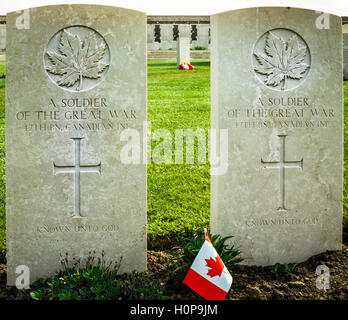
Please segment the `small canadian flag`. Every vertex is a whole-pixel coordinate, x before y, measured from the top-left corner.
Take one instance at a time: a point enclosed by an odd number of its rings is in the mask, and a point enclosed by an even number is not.
[[[205,240],[192,265],[183,282],[185,284],[200,295],[207,300],[224,300],[232,284],[233,279],[212,244],[206,229],[204,229],[205,235]]]

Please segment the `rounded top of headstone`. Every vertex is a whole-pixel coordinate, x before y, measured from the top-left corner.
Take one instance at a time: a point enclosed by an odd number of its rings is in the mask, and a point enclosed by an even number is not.
[[[318,11],[316,4],[314,3],[312,9],[310,5],[306,8],[297,7],[289,6],[282,6],[278,5],[274,6],[270,6],[266,5],[262,6],[253,6],[241,8],[233,8],[229,10],[214,13],[209,16],[212,17],[225,14],[236,13],[242,13],[243,11],[258,10],[275,10],[273,11],[279,10],[286,9],[284,10],[295,11],[293,10],[306,12],[312,12],[316,14],[328,14],[336,17],[342,20],[342,16],[338,9],[332,6],[333,7],[327,7],[325,11]]]
[[[142,14],[146,15],[146,12],[139,10],[132,9],[123,7],[109,5],[103,4],[89,4],[85,3],[87,4],[62,4],[44,5],[40,6],[23,8],[19,10],[11,11],[6,14],[6,16],[13,15],[18,15],[18,13],[23,12],[28,12],[28,13],[32,10],[40,10],[61,9],[73,9],[82,8],[91,9],[95,8],[95,9],[99,8],[104,9],[111,9],[109,10],[116,9],[121,11],[125,14]]]

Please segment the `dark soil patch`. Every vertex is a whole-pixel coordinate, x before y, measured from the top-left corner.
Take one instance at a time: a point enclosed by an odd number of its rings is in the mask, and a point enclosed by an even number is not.
[[[276,274],[272,273],[273,267],[263,267],[236,265],[228,266],[233,277],[233,282],[232,287],[226,299],[231,300],[320,300],[343,300],[348,299],[348,245],[343,245],[342,251],[332,251],[317,255],[296,266],[293,272],[285,272],[281,274]],[[175,273],[176,264],[174,259],[169,253],[161,251],[148,251],[148,273],[156,279],[161,279],[166,285],[165,295],[172,299],[184,300],[191,299],[203,299],[182,283],[182,279],[179,279]],[[13,287],[6,287],[6,265],[0,261],[0,299],[13,300],[17,300],[30,299],[29,291],[24,290],[20,291]],[[330,268],[330,289],[326,290],[319,290],[316,286],[316,280],[318,276],[315,272],[318,265],[325,265]]]
[[[233,265],[228,267],[233,277],[233,283],[230,291],[226,299],[233,300],[249,300],[253,299],[260,300],[315,300],[348,299],[348,246],[344,244],[342,250],[323,253],[313,257],[295,267],[294,271],[290,273],[286,272],[279,275],[272,273],[273,267],[261,267],[238,265]],[[173,270],[175,270],[175,264],[173,258],[169,254],[162,252],[149,251],[148,255],[149,271],[161,278],[166,282],[167,289],[166,293],[170,298],[177,299],[202,299],[197,295],[179,281],[173,277]],[[318,265],[326,265],[330,270],[330,289],[326,290],[319,290],[316,286],[316,280],[318,276],[315,272]]]
[[[275,275],[272,271],[273,267],[248,267],[237,265],[232,267],[234,283],[229,294],[229,299],[266,299],[279,300],[283,299],[290,300],[317,300],[348,299],[348,246],[343,245],[342,251],[336,251],[328,252],[314,256],[302,263],[297,265],[293,272],[280,275]],[[318,276],[315,272],[318,265],[326,265],[330,270],[330,289],[326,290],[319,290],[316,286],[316,280]]]

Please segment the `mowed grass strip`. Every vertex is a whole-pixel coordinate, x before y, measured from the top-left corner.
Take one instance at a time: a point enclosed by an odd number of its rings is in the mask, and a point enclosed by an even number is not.
[[[185,155],[183,164],[174,164],[174,138],[176,129],[204,129],[207,138],[207,133],[210,126],[210,61],[191,61],[195,67],[193,71],[177,70],[175,61],[149,61],[148,66],[148,120],[151,124],[151,132],[154,133],[158,129],[165,129],[169,131],[173,139],[172,144],[172,164],[157,164],[152,162],[148,167],[148,229],[149,247],[158,249],[169,248],[177,244],[182,236],[202,231],[204,227],[209,227],[210,197],[210,182],[208,158],[206,153],[206,163],[198,165],[197,156],[197,140],[195,146],[195,164],[186,164]],[[156,142],[152,141],[151,146],[152,150],[163,141]],[[185,142],[183,150],[185,154]]]

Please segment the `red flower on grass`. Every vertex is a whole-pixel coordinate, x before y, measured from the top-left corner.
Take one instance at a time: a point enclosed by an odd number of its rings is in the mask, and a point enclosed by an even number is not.
[[[190,64],[185,62],[181,64],[180,67],[181,69],[186,70],[192,70],[195,68]]]

